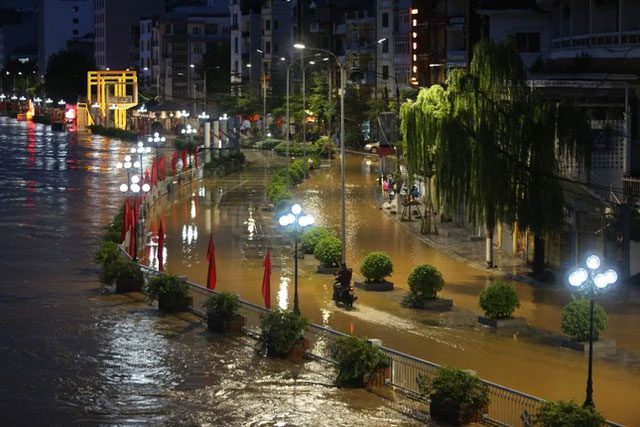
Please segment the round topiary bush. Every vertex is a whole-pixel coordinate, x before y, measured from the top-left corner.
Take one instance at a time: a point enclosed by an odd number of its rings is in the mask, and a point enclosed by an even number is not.
[[[360,267],[360,271],[368,282],[379,282],[384,280],[384,278],[392,274],[393,270],[393,265],[391,260],[387,254],[383,252],[372,252],[367,254],[363,260]]]
[[[583,298],[575,298],[562,310],[562,316],[561,325],[563,332],[570,336],[577,341],[584,341],[589,339],[590,317],[590,303],[589,299]],[[607,327],[607,314],[603,307],[596,303],[594,306],[594,325],[593,336],[594,340],[598,340],[601,333],[605,331]]]
[[[151,278],[144,289],[144,291],[150,301],[157,300],[162,310],[169,311],[175,308],[185,308],[189,299],[189,287],[180,277],[173,275],[166,275],[162,274]]]
[[[480,306],[484,311],[486,316],[493,319],[501,319],[510,317],[513,313],[520,305],[516,291],[512,284],[503,280],[497,280],[490,283],[486,288],[481,291],[479,300]]]
[[[331,268],[336,267],[340,264],[342,257],[342,249],[341,242],[337,237],[330,235],[320,239],[316,245],[314,251],[315,258],[319,260],[323,267]]]
[[[389,357],[383,353],[379,346],[372,345],[367,339],[350,336],[338,338],[332,348],[332,354],[337,363],[334,368],[338,371],[336,381],[339,386],[354,387],[362,387],[364,383],[364,376],[380,368],[389,367],[391,362]]]
[[[262,318],[261,323],[261,333],[258,341],[259,351],[275,357],[286,357],[292,349],[296,342],[303,337],[304,331],[308,324],[307,320],[292,311],[275,310],[269,313]]]
[[[544,427],[564,427],[569,426],[592,427],[600,427],[604,425],[606,421],[604,417],[593,408],[589,407],[583,408],[572,401],[568,402],[562,401],[547,401],[540,407],[535,418],[535,424]]]
[[[425,264],[416,267],[410,274],[408,278],[408,283],[411,293],[426,300],[431,300],[436,299],[437,293],[443,288],[445,283],[442,275],[435,267]]]
[[[318,242],[322,239],[326,237],[333,236],[335,237],[335,233],[332,228],[324,227],[314,227],[303,232],[301,239],[302,249],[305,254],[313,254],[316,246]]]
[[[98,251],[96,253],[94,257],[95,262],[102,265],[108,264],[117,260],[121,255],[118,245],[114,242],[109,240],[103,240]]]

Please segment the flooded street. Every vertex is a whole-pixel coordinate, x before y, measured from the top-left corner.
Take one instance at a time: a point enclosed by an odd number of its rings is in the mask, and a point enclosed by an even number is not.
[[[355,273],[362,257],[371,250],[385,250],[395,263],[392,278],[397,290],[389,294],[358,291],[359,299],[354,310],[346,311],[336,308],[331,300],[331,276],[316,274],[314,261],[307,259],[300,262],[300,305],[302,313],[312,321],[338,330],[381,339],[385,345],[437,363],[476,370],[481,377],[512,388],[544,398],[583,401],[586,375],[586,357],[574,351],[534,343],[517,335],[496,334],[471,324],[460,327],[433,326],[433,316],[403,308],[398,303],[407,289],[406,277],[418,263],[431,263],[441,270],[447,283],[441,295],[452,299],[459,309],[478,312],[477,295],[492,276],[455,259],[419,241],[403,226],[384,214],[375,202],[379,189],[375,183],[376,173],[364,163],[362,156],[348,158],[347,195],[347,218],[348,261]],[[271,246],[274,254],[274,271],[272,279],[272,306],[291,307],[293,295],[293,265],[291,244],[281,237],[274,226],[273,214],[262,210],[265,204],[264,184],[271,170],[284,160],[269,154],[249,152],[250,163],[243,171],[221,179],[207,179],[182,189],[157,205],[151,212],[151,230],[163,217],[167,236],[166,268],[169,272],[186,276],[194,282],[205,283],[207,246],[210,232],[215,236],[218,280],[218,289],[232,290],[248,301],[261,304],[262,257],[266,245]],[[635,399],[640,393],[640,367],[637,356],[626,360],[597,358],[594,367],[594,397],[597,407],[607,418],[631,426],[640,425],[640,412]],[[294,192],[306,211],[316,216],[317,224],[338,227],[340,220],[339,170],[336,163],[328,163]],[[609,328],[605,335],[616,339],[618,347],[629,354],[640,352],[638,327],[640,299],[637,291],[625,288],[610,293],[603,303],[609,313]],[[515,314],[526,318],[531,326],[559,332],[561,310],[571,297],[566,287],[544,288],[517,283],[522,306]],[[154,248],[150,248],[148,256],[154,262]]]
[[[255,356],[251,340],[227,340],[207,334],[201,321],[191,316],[161,316],[141,299],[101,292],[93,257],[103,227],[110,221],[122,200],[117,188],[124,178],[115,172],[115,165],[131,144],[88,135],[53,133],[43,126],[0,117],[0,231],[4,239],[0,249],[0,360],[0,411],[3,425],[136,424],[173,425],[412,425],[416,423],[390,408],[390,403],[368,392],[330,388],[332,373],[326,366],[310,362],[297,367],[286,362],[275,362]],[[172,223],[172,236],[180,227]]]

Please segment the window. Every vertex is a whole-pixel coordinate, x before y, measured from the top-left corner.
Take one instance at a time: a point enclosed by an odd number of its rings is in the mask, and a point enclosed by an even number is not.
[[[73,35],[76,36],[79,34],[79,31],[74,29],[72,32]]]
[[[278,21],[276,20],[274,20],[273,27],[274,25],[274,30],[278,30]]]
[[[234,37],[234,53],[237,54],[238,54],[238,37]]]
[[[383,28],[387,28],[389,25],[389,14],[387,13],[383,13],[382,16],[382,26]]]
[[[200,35],[201,33],[201,28],[197,26],[194,26],[192,29],[192,34],[195,35]]]
[[[193,46],[193,53],[196,54],[200,54],[204,53],[204,47],[202,43],[194,43]]]
[[[238,71],[238,61],[236,61],[238,60],[234,61],[234,73],[237,73]]]
[[[269,19],[265,21],[265,27],[267,31],[270,31],[271,29],[271,19],[270,21]]]
[[[382,68],[382,77],[385,81],[386,80],[389,78],[389,66],[385,65]]]
[[[205,34],[212,35],[214,35],[218,33],[217,25],[215,24],[206,24],[205,27]]]
[[[534,32],[536,33],[516,33],[515,35],[517,47],[520,53],[536,53],[540,52],[540,33]]]
[[[72,21],[73,24],[77,24],[79,23],[79,19],[77,18],[73,18]]]
[[[235,14],[233,16],[233,25],[236,26],[238,25],[238,16],[239,15]]]
[[[271,52],[271,43],[270,41],[266,41],[265,44],[265,52],[268,54],[272,53]]]
[[[73,12],[77,12],[79,11],[79,7],[77,6],[73,6],[72,8]]]
[[[389,43],[388,39],[387,39],[382,42],[382,53],[389,53]]]

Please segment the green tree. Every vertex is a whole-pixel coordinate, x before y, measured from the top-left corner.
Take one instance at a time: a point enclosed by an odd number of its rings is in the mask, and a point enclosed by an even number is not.
[[[63,99],[69,101],[75,102],[79,96],[86,95],[87,72],[95,68],[94,64],[88,61],[86,57],[82,53],[75,51],[60,51],[49,58],[45,79],[45,85],[47,96],[56,99]]]

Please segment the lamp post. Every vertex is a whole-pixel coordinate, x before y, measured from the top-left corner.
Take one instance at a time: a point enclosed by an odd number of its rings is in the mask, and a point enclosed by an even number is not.
[[[300,315],[298,289],[298,240],[301,233],[305,228],[314,224],[315,218],[311,215],[304,215],[300,204],[297,203],[292,205],[289,213],[281,215],[278,222],[286,230],[292,233],[294,237],[294,305],[293,312]]]
[[[348,58],[356,51],[348,51],[344,56],[343,62],[339,61],[337,56],[332,52],[324,49],[312,48],[307,49],[325,53],[329,55],[334,59],[340,70],[340,116],[340,156],[341,160],[340,164],[341,170],[341,233],[342,263],[346,263],[346,206],[345,167],[345,159],[346,155],[345,148],[345,109],[344,105],[346,88],[346,69]],[[308,48],[303,43],[295,43],[294,48],[303,50]],[[387,38],[383,38],[374,43],[369,44],[362,47],[364,48],[374,44],[382,44]]]
[[[133,205],[136,206],[136,201],[138,197],[146,195],[150,190],[150,185],[147,183],[140,185],[140,177],[137,175],[132,175],[130,178],[130,183],[128,184],[123,183],[119,187],[120,191],[126,195],[127,197],[131,196],[133,200]],[[134,240],[134,244],[133,261],[137,261],[138,243],[138,236],[131,236]],[[138,221],[142,226],[144,222],[137,211],[136,216],[138,217]],[[144,235],[144,233],[139,233],[136,225],[136,234],[140,235]]]
[[[597,255],[589,255],[586,260],[587,269],[582,267],[578,268],[571,273],[568,278],[569,284],[580,292],[588,297],[590,301],[589,326],[589,343],[588,374],[586,388],[586,398],[583,407],[595,407],[593,399],[593,380],[592,376],[593,354],[594,305],[595,296],[606,291],[609,286],[617,281],[618,277],[617,272],[612,268],[600,273],[601,261]]]

